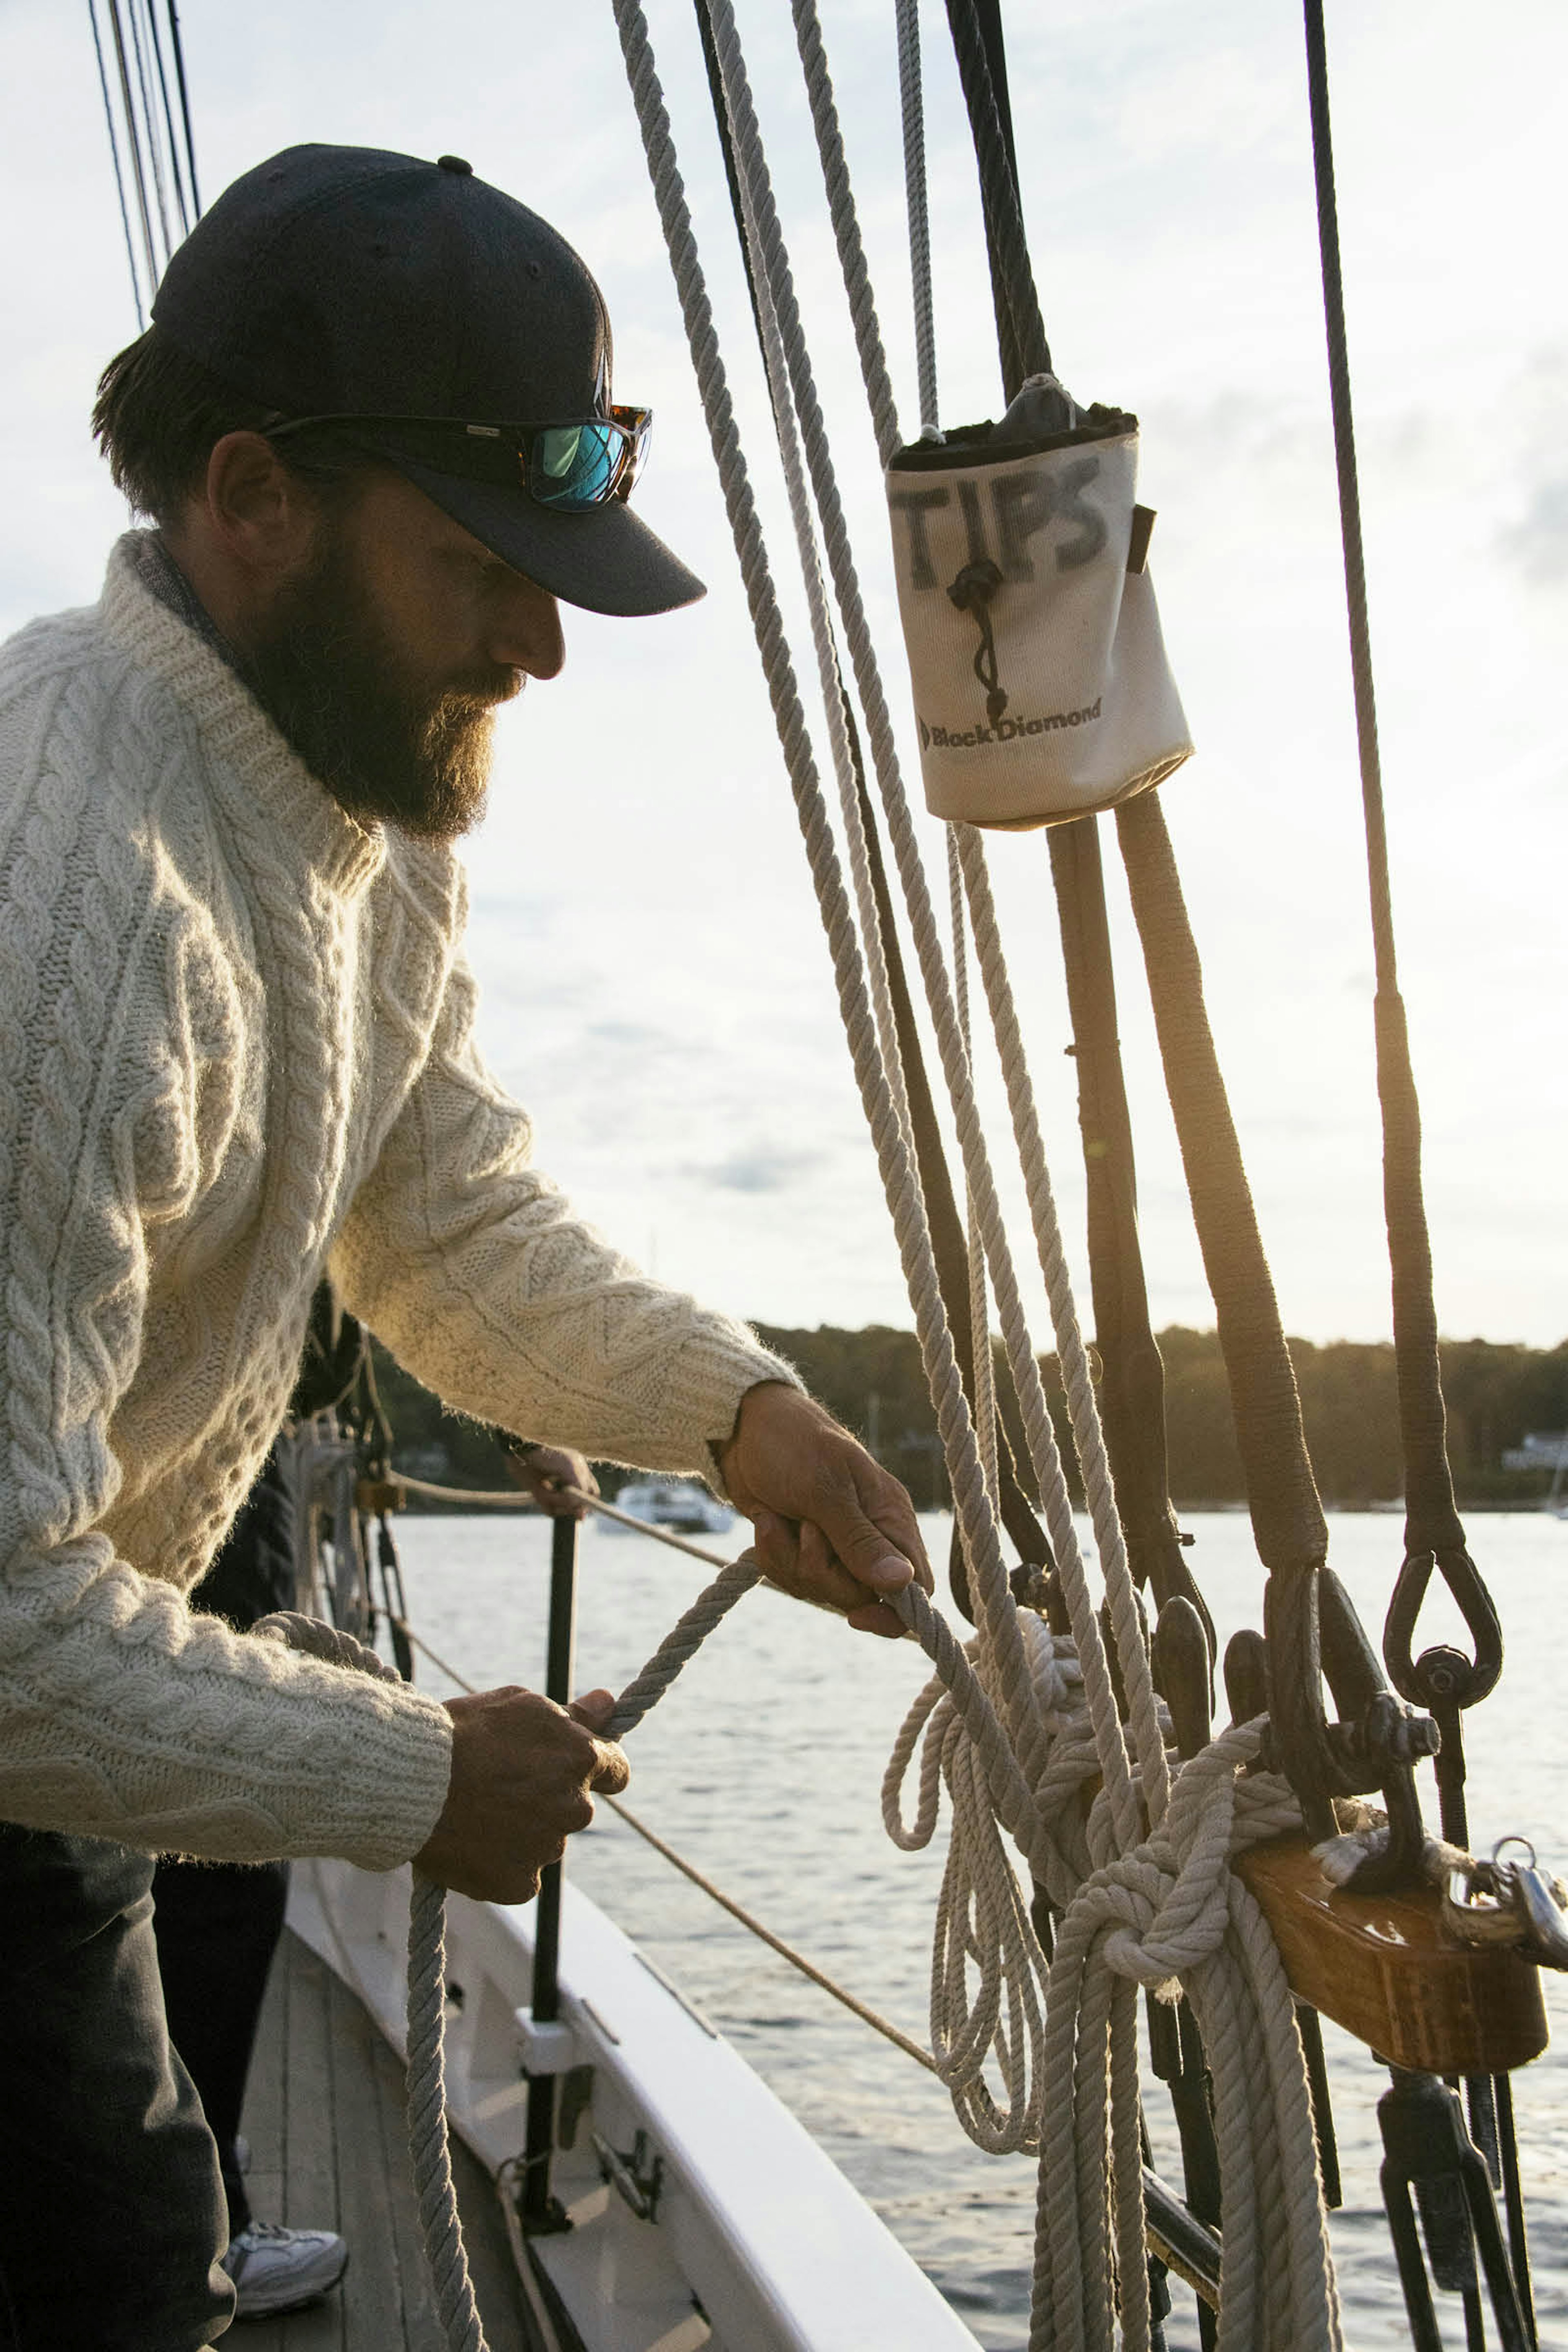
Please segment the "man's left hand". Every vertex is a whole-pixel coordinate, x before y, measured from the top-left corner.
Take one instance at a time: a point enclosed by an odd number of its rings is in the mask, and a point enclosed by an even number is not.
[[[822,1408],[784,1382],[767,1382],[746,1392],[732,1437],[718,1448],[719,1465],[735,1506],[753,1522],[757,1550],[770,1580],[796,1597],[839,1611],[856,1629],[900,1639],[905,1628],[878,1596],[903,1589],[913,1578],[929,1592],[933,1581],[910,1498],[902,1486]]]
[[[596,1496],[600,1489],[585,1458],[574,1451],[535,1444],[525,1453],[506,1451],[507,1472],[516,1485],[531,1495],[540,1508],[552,1517],[585,1517],[588,1507],[569,1490]]]

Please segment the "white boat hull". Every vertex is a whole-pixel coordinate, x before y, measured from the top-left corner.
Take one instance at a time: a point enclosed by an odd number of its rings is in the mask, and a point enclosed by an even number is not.
[[[571,2145],[555,2155],[552,2187],[574,2226],[531,2241],[533,2255],[590,2352],[976,2352],[975,2339],[811,2137],[731,2046],[588,1898],[567,1884],[562,1916],[561,2014],[572,2035],[565,2059],[574,2070],[563,2105],[578,2107]],[[534,1907],[481,1905],[456,1895],[448,1899],[447,2084],[452,2127],[492,2172],[522,2152]],[[296,1864],[289,1923],[359,1994],[395,2045],[403,2048],[408,1874],[370,1874],[336,1862]],[[608,2177],[638,2144],[645,2179],[658,2159],[659,2189],[652,2220],[639,2218]]]

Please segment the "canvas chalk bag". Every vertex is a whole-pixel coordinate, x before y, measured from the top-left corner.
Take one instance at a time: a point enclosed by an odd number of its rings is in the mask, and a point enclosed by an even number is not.
[[[1031,378],[999,424],[961,429],[898,451],[886,474],[898,593],[913,690],[926,800],[934,815],[985,825],[1019,828],[1069,820],[1131,797],[1165,778],[1193,750],[1164,648],[1152,581],[1143,566],[1153,515],[1135,503],[1138,421],[1119,410],[1079,409],[1052,377]]]

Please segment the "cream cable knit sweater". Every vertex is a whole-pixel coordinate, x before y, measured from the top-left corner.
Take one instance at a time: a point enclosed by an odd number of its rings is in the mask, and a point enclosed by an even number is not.
[[[305,770],[224,661],[141,584],[126,540],[114,551],[100,607],[37,622],[0,651],[0,1819],[226,1859],[325,1853],[384,1868],[417,1851],[436,1822],[448,1779],[449,1718],[431,1699],[235,1635],[184,1604],[270,1444],[291,1387],[313,1286],[328,1263],[353,1309],[449,1402],[533,1436],[657,1469],[703,1469],[749,1385],[789,1373],[741,1328],[647,1280],[584,1226],[531,1161],[529,1120],[489,1076],[472,1042],[473,985],[460,958],[463,881],[451,854],[354,824]]]

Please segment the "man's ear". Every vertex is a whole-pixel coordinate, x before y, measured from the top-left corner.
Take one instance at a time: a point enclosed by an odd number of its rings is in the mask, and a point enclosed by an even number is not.
[[[203,495],[208,528],[234,562],[256,577],[278,576],[296,569],[310,554],[317,522],[316,501],[305,484],[282,462],[270,442],[259,433],[237,430],[219,438],[209,454]]]

